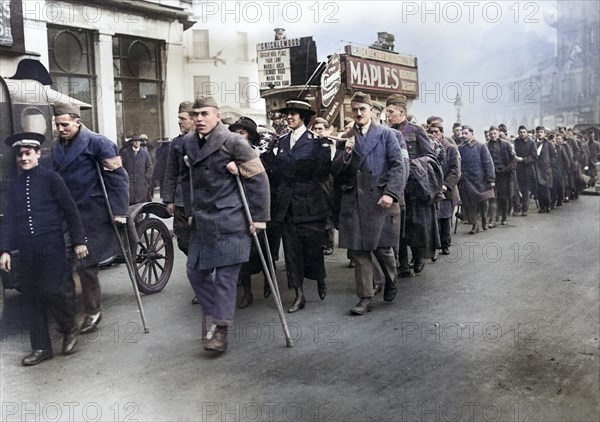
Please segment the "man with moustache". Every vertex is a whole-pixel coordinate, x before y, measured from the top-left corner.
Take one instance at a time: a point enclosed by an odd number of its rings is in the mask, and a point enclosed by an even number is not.
[[[360,299],[356,306],[350,309],[352,315],[363,315],[372,309],[375,294],[373,284],[375,268],[373,261],[373,255],[380,266],[385,278],[384,301],[393,301],[396,294],[396,264],[393,248],[398,245],[400,233],[400,208],[398,202],[404,189],[403,162],[400,145],[394,131],[372,121],[371,102],[370,96],[361,92],[356,92],[350,101],[355,124],[342,149],[338,150],[331,167],[331,172],[343,192],[339,216],[339,246],[348,249],[349,256],[355,263],[355,279],[357,295]]]
[[[242,264],[248,261],[252,242],[250,233],[258,229],[265,229],[269,219],[270,199],[268,179],[261,161],[250,145],[241,135],[231,132],[221,121],[218,105],[212,97],[202,97],[195,100],[192,113],[196,130],[184,136],[184,164],[181,178],[183,201],[191,230],[187,261],[187,275],[200,303],[203,315],[202,334],[205,350],[221,353],[227,349],[227,338],[228,328],[233,322],[236,299],[236,285]],[[232,161],[236,164],[245,189],[249,207],[254,223],[249,226],[235,176],[230,173],[226,166]]]
[[[112,224],[125,224],[128,215],[129,197],[128,175],[123,167],[116,145],[107,138],[86,128],[81,121],[79,105],[67,103],[54,103],[55,124],[58,134],[58,138],[51,147],[53,169],[62,176],[77,205],[88,241],[89,254],[83,259],[78,261],[76,271],[80,278],[84,307],[84,320],[80,330],[82,334],[93,332],[102,318],[100,285],[98,279],[98,264],[103,261],[120,253],[117,235]],[[114,221],[110,220],[97,168],[99,163]]]

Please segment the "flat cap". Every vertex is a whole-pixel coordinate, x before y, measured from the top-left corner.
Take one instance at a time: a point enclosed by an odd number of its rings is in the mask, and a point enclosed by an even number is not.
[[[462,126],[462,124],[460,123],[454,123],[452,127],[453,129],[457,128],[461,128]]]
[[[54,116],[59,116],[67,114],[72,114],[76,115],[80,118],[81,113],[79,105],[72,103],[64,103],[58,102],[53,104],[54,112]]]
[[[386,106],[393,105],[399,105],[406,106],[407,104],[407,97],[401,94],[394,94],[387,98],[386,102]]]
[[[329,124],[327,120],[323,118],[319,117],[318,117],[314,119],[314,124],[323,124],[328,126]]]
[[[371,94],[360,92],[362,91],[359,91],[355,92],[351,99],[351,102],[366,103],[364,104],[372,105],[372,101],[370,95]]]
[[[435,121],[443,122],[443,119],[441,117],[437,116],[431,116],[426,120],[427,124],[430,124]]]
[[[386,107],[384,105],[379,102],[373,100],[371,103],[372,107],[380,111],[384,111],[382,110]]]
[[[21,147],[30,147],[35,148],[41,146],[45,139],[44,135],[38,133],[30,132],[24,132],[16,134],[10,136],[5,139],[5,144],[12,148]]]
[[[213,107],[218,109],[219,107],[216,101],[213,97],[209,96],[205,96],[207,97],[200,97],[196,98],[193,104],[193,109],[198,109],[206,107]]]
[[[183,101],[185,102],[181,102],[179,105],[178,113],[189,112],[193,112],[193,108],[194,103],[190,101]]]

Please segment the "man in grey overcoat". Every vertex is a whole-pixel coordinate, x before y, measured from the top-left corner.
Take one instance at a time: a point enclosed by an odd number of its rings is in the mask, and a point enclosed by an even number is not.
[[[332,163],[331,171],[342,191],[341,208],[339,216],[339,246],[348,249],[349,256],[355,263],[355,278],[357,294],[360,300],[356,306],[350,309],[351,314],[363,315],[370,311],[374,302],[373,277],[374,267],[372,256],[376,258],[385,276],[384,300],[392,301],[396,294],[396,264],[393,248],[398,245],[400,234],[400,213],[399,200],[404,190],[403,163],[400,145],[393,130],[371,121],[371,96],[357,91],[351,101],[351,106],[355,124],[343,149],[338,151]]]
[[[185,211],[191,225],[191,233],[187,261],[187,276],[201,305],[203,316],[202,340],[206,342],[204,348],[209,351],[224,352],[227,346],[227,330],[233,321],[236,299],[236,288],[239,272],[243,263],[249,260],[251,244],[250,233],[258,229],[264,229],[270,217],[270,196],[268,179],[260,158],[245,139],[222,124],[217,103],[212,97],[197,98],[192,107],[196,130],[184,136],[184,165],[181,180]],[[245,216],[242,198],[234,175],[226,168],[231,162],[235,163],[243,183],[254,223],[250,225]]]

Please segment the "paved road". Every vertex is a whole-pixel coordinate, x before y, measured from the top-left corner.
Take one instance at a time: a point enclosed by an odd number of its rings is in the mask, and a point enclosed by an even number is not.
[[[189,420],[214,421],[594,421],[599,419],[600,374],[599,355],[600,198],[587,196],[552,213],[513,218],[508,225],[470,236],[466,225],[459,225],[451,255],[428,265],[420,276],[400,280],[398,298],[391,305],[380,300],[367,316],[350,316],[347,309],[356,303],[352,274],[342,250],[327,259],[329,290],[326,301],[319,301],[315,283],[307,281],[305,289],[308,302],[305,310],[287,316],[296,347],[286,349],[272,298],[262,299],[262,277],[254,278],[255,304],[238,312],[236,325],[231,329],[228,353],[215,359],[201,350],[199,307],[190,304],[192,293],[185,276],[183,255],[177,254],[173,276],[163,292],[143,298],[151,333],[144,335],[124,265],[101,272],[105,315],[99,332],[82,337],[76,355],[58,356],[36,367],[20,367],[20,358],[29,351],[29,342],[20,322],[21,295],[8,291],[7,314],[2,331],[1,370],[2,420],[127,421]],[[290,304],[293,294],[286,289],[284,272],[278,271],[284,304]]]

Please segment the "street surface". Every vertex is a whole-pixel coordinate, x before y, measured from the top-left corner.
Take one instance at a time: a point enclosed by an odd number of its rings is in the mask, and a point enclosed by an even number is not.
[[[185,258],[178,250],[171,280],[161,293],[142,297],[150,332],[145,335],[124,264],[101,272],[104,316],[98,332],[82,336],[74,356],[56,356],[36,367],[22,367],[19,360],[29,352],[29,339],[22,321],[20,293],[8,291],[6,316],[2,324],[1,359],[1,420],[9,421],[389,421],[599,421],[600,377],[599,353],[600,197],[584,196],[548,214],[537,214],[533,201],[530,217],[513,217],[508,224],[476,235],[467,235],[470,226],[460,223],[449,255],[426,265],[424,272],[410,279],[400,279],[395,303],[384,303],[380,295],[373,311],[364,316],[351,316],[347,310],[356,303],[353,270],[347,267],[346,250],[337,250],[327,261],[329,291],[325,300],[319,301],[315,281],[305,281],[306,309],[286,315],[295,346],[286,349],[273,298],[262,299],[263,275],[253,277],[254,305],[236,313],[236,324],[230,330],[228,352],[216,358],[201,349],[200,306],[190,304],[193,295],[185,274]],[[294,295],[286,288],[283,260],[278,261],[278,280],[286,310]],[[61,337],[56,333],[55,351],[60,351]]]

